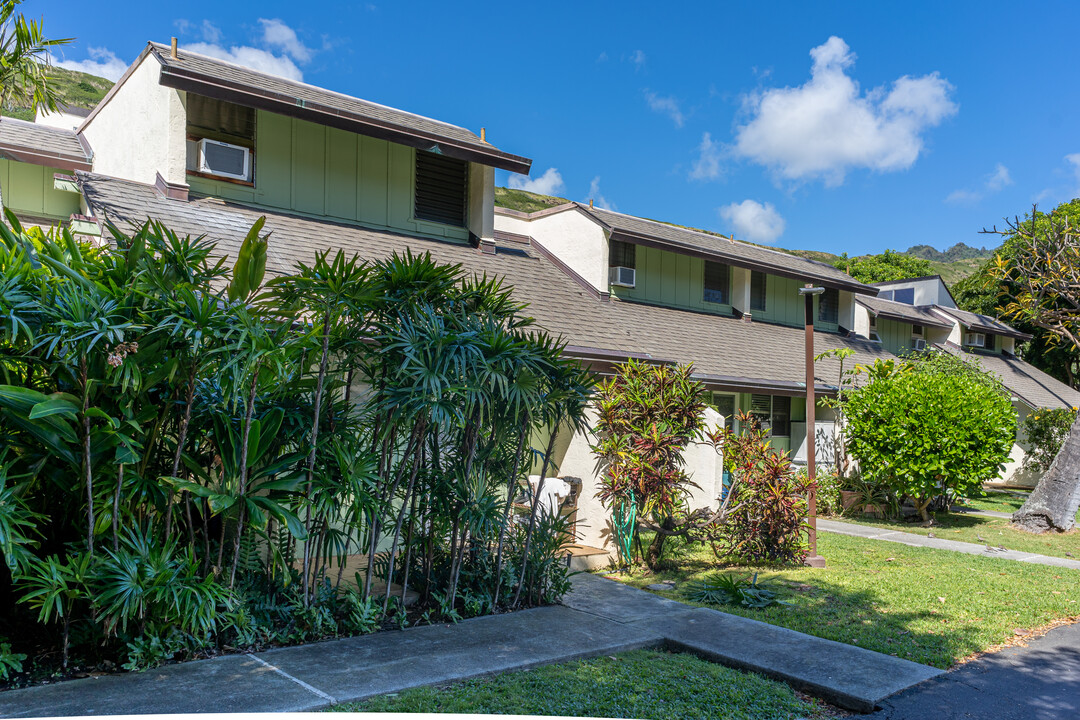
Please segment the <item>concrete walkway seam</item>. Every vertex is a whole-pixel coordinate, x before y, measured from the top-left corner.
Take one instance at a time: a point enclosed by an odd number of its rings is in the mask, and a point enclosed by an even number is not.
[[[934,537],[934,538],[898,531],[888,531],[877,528],[836,521],[818,519],[817,524],[818,530],[831,533],[902,544],[909,546],[944,550],[985,557],[989,557],[1076,570],[1080,570],[1080,561],[1013,550],[994,548],[987,549],[985,545]]]
[[[276,673],[282,676],[326,701],[331,705],[338,704],[334,697],[289,674],[252,653],[246,653],[247,657],[252,659]]]

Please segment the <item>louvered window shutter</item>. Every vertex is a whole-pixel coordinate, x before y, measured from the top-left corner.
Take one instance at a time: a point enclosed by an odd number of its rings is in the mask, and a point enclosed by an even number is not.
[[[425,151],[416,150],[416,170],[415,217],[419,220],[423,220],[461,227],[466,226],[468,162]]]

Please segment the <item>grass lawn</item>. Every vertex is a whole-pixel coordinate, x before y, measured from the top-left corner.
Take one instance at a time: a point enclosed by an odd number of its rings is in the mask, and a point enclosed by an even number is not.
[[[986,490],[984,498],[969,499],[962,502],[963,506],[978,510],[1012,513],[1019,509],[1027,499],[1028,492],[1019,496],[1020,491],[1004,492],[1000,491]]]
[[[798,698],[788,685],[720,666],[689,655],[652,650],[643,650],[595,659],[566,663],[472,680],[441,687],[418,688],[361,702],[337,706],[337,711],[553,715],[666,720],[717,718],[776,720],[787,718],[823,716],[819,707]]]
[[[917,523],[911,522],[881,520],[868,517],[840,517],[840,521],[889,529],[925,536],[930,533],[940,538],[980,544],[989,544],[995,548],[1003,545],[1006,549],[1080,560],[1080,529],[1075,529],[1067,533],[1052,533],[1037,535],[1012,527],[1010,520],[955,513],[937,513],[934,519],[934,525],[928,528],[922,527]]]
[[[898,544],[823,533],[819,536],[819,551],[828,561],[827,569],[728,567],[726,571],[744,574],[759,571],[759,581],[771,585],[789,605],[756,610],[726,605],[717,609],[946,669],[971,654],[1017,639],[1016,630],[1036,628],[1068,618],[1080,619],[1080,572],[999,559],[970,556],[948,551],[906,547]],[[678,597],[688,581],[718,570],[709,548],[693,548],[677,560],[678,569],[646,576],[641,573],[611,576],[638,587],[668,579],[677,581],[679,589],[659,595]]]

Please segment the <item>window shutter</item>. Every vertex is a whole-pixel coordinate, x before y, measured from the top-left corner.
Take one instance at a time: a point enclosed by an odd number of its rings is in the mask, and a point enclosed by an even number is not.
[[[790,397],[784,396],[774,396],[772,399],[772,426],[771,435],[785,437],[790,436],[790,407],[791,401]]]
[[[766,304],[767,278],[765,273],[758,271],[751,271],[751,278],[750,307],[751,311],[766,311]]]
[[[609,259],[609,267],[621,267],[636,268],[636,245],[617,240],[612,240],[611,243]]]
[[[416,170],[415,217],[419,220],[423,220],[460,227],[466,226],[467,186],[468,162],[425,151],[416,150]]]
[[[826,288],[819,298],[818,313],[818,320],[827,323],[838,323],[839,301],[839,291],[834,288]]]
[[[704,266],[703,301],[722,304],[730,304],[730,269],[728,265],[705,260]]]

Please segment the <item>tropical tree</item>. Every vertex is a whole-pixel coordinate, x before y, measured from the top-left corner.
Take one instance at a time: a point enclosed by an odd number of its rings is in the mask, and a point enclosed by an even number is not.
[[[901,252],[886,249],[885,253],[850,257],[845,253],[834,262],[835,267],[843,270],[859,281],[866,283],[876,283],[911,278],[921,277],[933,274],[933,267],[928,260]]]
[[[995,257],[994,273],[1008,293],[1001,305],[1005,319],[1026,322],[1043,330],[1054,343],[1080,351],[1080,228],[1077,224],[1080,201],[1073,200],[1048,214],[1039,213],[1036,207],[1023,221],[1016,217],[1000,231],[995,227],[990,232],[1007,236],[1010,253]],[[1073,527],[1080,498],[1080,419],[1073,425],[1057,456],[1024,505],[1013,516],[1014,523],[1034,532],[1053,530],[1065,531]]]

